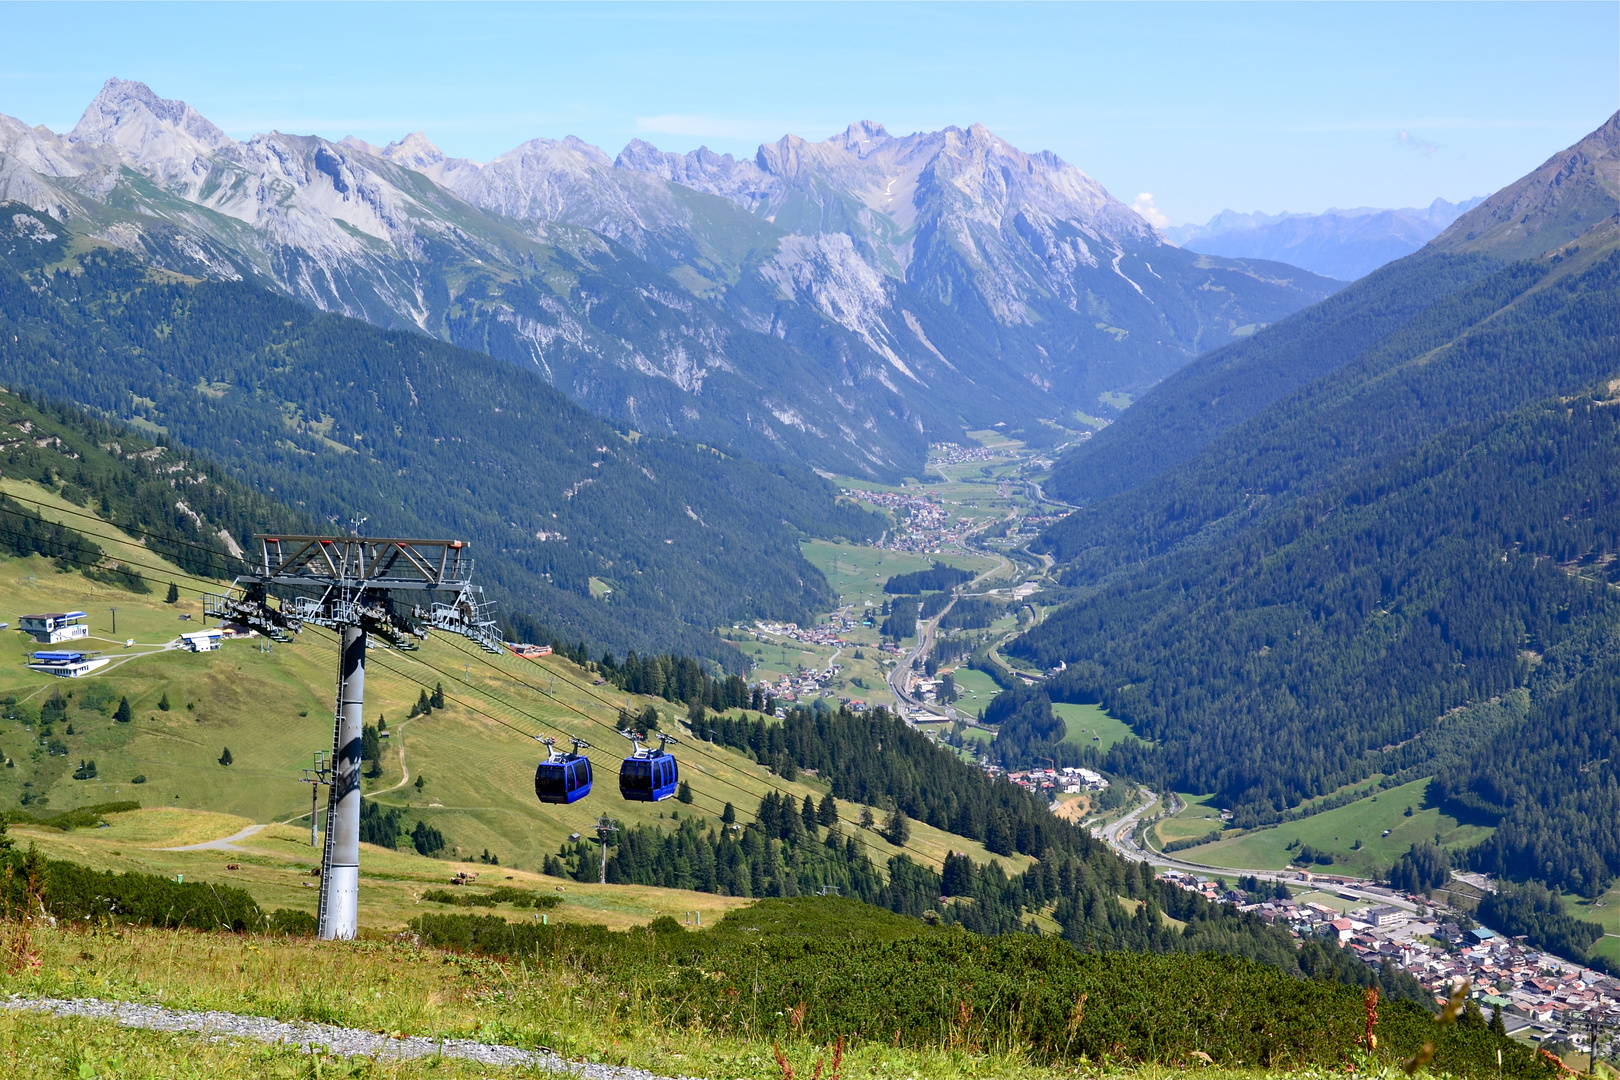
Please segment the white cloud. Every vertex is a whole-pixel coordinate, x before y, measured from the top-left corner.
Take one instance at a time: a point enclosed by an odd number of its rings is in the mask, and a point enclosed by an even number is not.
[[[717,137],[740,138],[752,137],[757,131],[757,126],[743,121],[702,115],[670,114],[655,116],[639,116],[635,118],[635,130],[639,133],[661,134],[692,137]]]
[[[1143,192],[1138,194],[1132,204],[1131,208],[1155,228],[1164,228],[1170,224],[1170,219],[1155,205],[1154,196],[1150,193]]]
[[[1408,131],[1402,130],[1397,137],[1397,141],[1403,146],[1416,150],[1425,156],[1432,156],[1440,148],[1438,144],[1412,136]]]

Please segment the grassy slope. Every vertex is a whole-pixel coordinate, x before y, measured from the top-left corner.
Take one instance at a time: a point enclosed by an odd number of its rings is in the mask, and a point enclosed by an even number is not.
[[[77,700],[95,682],[131,700],[136,721],[121,726],[101,712],[73,710],[67,758],[35,753],[39,731],[0,721],[0,747],[19,767],[0,770],[0,808],[18,806],[25,789],[46,795],[45,812],[119,799],[230,817],[199,824],[185,842],[223,837],[252,822],[295,821],[297,827],[253,838],[270,862],[264,879],[236,871],[272,906],[313,906],[315,892],[296,879],[296,866],[308,864],[308,787],[296,781],[315,750],[329,748],[335,653],[331,632],[313,628],[265,653],[255,641],[229,641],[215,654],[122,649],[125,637],[151,647],[200,622],[199,584],[174,571],[184,600],[166,606],[161,585],[145,597],[87,581],[37,558],[0,558],[0,592],[8,601],[2,620],[41,610],[87,610],[96,639],[89,646],[119,655],[119,663],[86,680],[59,680],[29,672],[19,663],[35,642],[14,630],[0,634],[0,692],[37,702],[53,690],[73,691]],[[506,867],[532,871],[573,832],[587,832],[599,813],[610,813],[625,825],[665,823],[674,812],[715,818],[728,800],[749,820],[761,796],[773,789],[820,798],[827,786],[808,776],[788,785],[740,753],[702,744],[681,751],[682,773],[696,791],[695,805],[625,803],[617,797],[613,774],[621,740],[610,730],[622,697],[567,661],[489,657],[457,639],[434,636],[416,654],[376,648],[368,656],[367,715],[390,720],[384,774],[365,789],[439,828],[466,859],[490,849]],[[161,844],[114,841],[124,823],[107,830],[37,836],[47,850],[97,865],[182,871],[175,859],[192,860],[197,876],[223,875],[223,853],[154,853]],[[533,772],[540,750],[531,735],[578,735],[597,745],[598,787],[591,797],[569,807],[541,806],[533,797]],[[914,822],[909,854],[937,865],[951,849],[988,861],[984,847]],[[413,881],[443,881],[451,871],[446,861],[392,853],[367,858],[366,871],[389,865]],[[404,719],[423,686],[444,683],[449,706],[427,718]],[[636,917],[704,906],[701,893],[639,904]],[[880,865],[900,851],[871,831],[853,830]],[[410,898],[402,896],[374,909],[378,925],[397,925]],[[94,782],[67,778],[81,758],[96,760],[100,775]],[[157,567],[160,561],[125,538],[140,562]],[[117,535],[110,525],[77,523],[97,535]],[[110,605],[118,606],[118,640],[110,638]],[[857,821],[861,807],[844,804],[843,821]],[[648,699],[657,707],[666,718],[676,712],[667,701]],[[216,762],[227,745],[235,761],[228,769]],[[405,772],[428,780],[419,793]],[[147,569],[148,579],[165,582],[165,575]],[[1002,861],[1021,870],[1027,858]],[[543,693],[555,677],[556,699]],[[166,693],[172,710],[156,708]],[[48,501],[39,488],[27,494]]]
[[[1066,732],[1064,741],[1077,745],[1092,745],[1101,752],[1105,752],[1116,743],[1136,737],[1127,724],[1111,717],[1100,705],[1088,705],[1064,703],[1053,703],[1054,711],[1065,720]]]
[[[1286,846],[1296,839],[1314,848],[1333,852],[1336,860],[1327,872],[1365,872],[1388,867],[1415,842],[1434,841],[1437,835],[1447,847],[1468,847],[1483,841],[1493,830],[1477,826],[1459,824],[1458,820],[1435,809],[1422,809],[1426,778],[1299,821],[1183,852],[1181,857],[1209,865],[1275,869],[1285,867],[1292,857]],[[1358,852],[1351,849],[1358,838],[1364,846]],[[1413,817],[1403,815],[1407,806],[1413,807]],[[1380,835],[1386,828],[1392,832],[1387,838]]]

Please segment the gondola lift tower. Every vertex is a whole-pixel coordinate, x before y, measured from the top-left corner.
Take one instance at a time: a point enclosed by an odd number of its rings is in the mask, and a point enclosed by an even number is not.
[[[339,633],[340,645],[332,754],[327,772],[329,796],[321,872],[318,930],[321,939],[354,939],[358,926],[359,841],[365,654],[372,634],[398,649],[412,650],[432,630],[460,634],[492,654],[501,651],[501,639],[480,588],[471,582],[472,564],[464,541],[305,536],[260,537],[251,571],[236,578],[231,593],[206,597],[206,616],[250,626],[279,641],[312,623]]]

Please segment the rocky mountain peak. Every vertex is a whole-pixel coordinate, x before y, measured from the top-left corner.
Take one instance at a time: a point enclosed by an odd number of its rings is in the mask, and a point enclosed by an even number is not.
[[[424,171],[444,163],[447,159],[443,151],[428,139],[423,131],[417,131],[383,148],[377,155],[415,170]]]
[[[172,153],[187,145],[200,150],[215,151],[234,144],[233,140],[184,101],[161,98],[143,82],[109,78],[67,138],[70,143],[112,144],[140,159]]]
[[[1558,153],[1533,172],[1496,193],[1458,219],[1432,243],[1436,249],[1451,251],[1480,251],[1508,259],[1534,258],[1551,252],[1620,214],[1620,112],[1616,112],[1609,120],[1579,142]]]
[[[844,148],[864,157],[868,153],[877,148],[872,144],[891,141],[893,137],[888,133],[882,124],[867,120],[861,120],[849,125],[841,136],[834,138],[843,144]]]

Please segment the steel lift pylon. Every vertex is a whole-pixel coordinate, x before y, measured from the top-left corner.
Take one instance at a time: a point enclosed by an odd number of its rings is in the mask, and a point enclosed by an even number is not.
[[[283,642],[308,623],[336,630],[340,645],[325,845],[323,849],[318,924],[321,939],[353,939],[358,929],[359,832],[361,811],[361,753],[364,707],[365,654],[372,634],[398,649],[412,650],[433,629],[467,637],[491,654],[501,652],[500,636],[480,588],[472,583],[468,545],[462,541],[306,536],[260,537],[250,572],[237,577],[231,593],[206,597],[205,615],[251,627]]]

